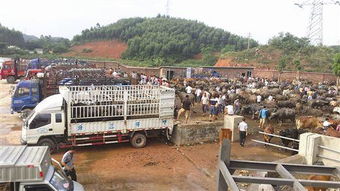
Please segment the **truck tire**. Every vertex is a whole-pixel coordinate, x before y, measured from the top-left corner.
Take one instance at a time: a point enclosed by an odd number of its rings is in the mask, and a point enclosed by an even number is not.
[[[16,80],[17,79],[13,76],[8,76],[6,80],[7,80],[7,83],[14,84]]]
[[[147,139],[145,135],[140,133],[138,133],[134,134],[134,135],[130,141],[132,146],[136,148],[141,148],[145,147],[146,143],[147,143]]]
[[[40,140],[39,139],[38,145],[41,146],[48,146],[50,150],[50,152],[51,154],[56,152],[58,149],[56,144],[52,139],[48,138],[44,138]]]

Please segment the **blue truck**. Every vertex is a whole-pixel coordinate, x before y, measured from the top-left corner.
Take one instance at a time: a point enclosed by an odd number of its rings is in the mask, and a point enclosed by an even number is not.
[[[52,64],[45,71],[43,77],[37,79],[25,80],[19,82],[16,86],[13,94],[11,99],[11,113],[15,112],[20,113],[22,118],[26,118],[30,112],[34,109],[37,104],[45,98],[52,95],[59,93],[59,86],[62,85],[128,85],[130,84],[129,80],[123,79],[114,79],[111,77],[106,77],[104,69],[84,68],[71,68],[74,66],[70,65],[65,68],[64,64],[61,70],[61,67],[54,67],[54,69]]]

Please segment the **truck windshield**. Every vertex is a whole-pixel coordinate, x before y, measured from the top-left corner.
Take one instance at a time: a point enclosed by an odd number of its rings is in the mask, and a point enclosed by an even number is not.
[[[63,177],[63,173],[59,172],[59,170],[55,170],[55,171],[50,181],[50,184],[59,191],[72,191],[73,183],[71,180],[64,176]]]
[[[30,92],[30,89],[27,87],[20,87],[16,89],[15,92],[14,97],[18,97],[29,96]]]

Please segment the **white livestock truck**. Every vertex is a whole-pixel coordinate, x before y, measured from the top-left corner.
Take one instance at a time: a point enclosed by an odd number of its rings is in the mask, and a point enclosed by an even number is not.
[[[67,177],[61,169],[60,164],[53,159],[51,159],[50,153],[47,146],[36,146],[32,147],[24,146],[0,146],[0,190],[23,191],[37,191],[41,190],[46,191],[84,191],[83,186]],[[59,166],[54,167],[52,164],[52,160],[57,163]]]
[[[64,148],[74,146],[80,146],[97,145],[114,143],[129,142],[136,148],[144,147],[148,137],[152,137],[164,135],[168,138],[171,134],[173,129],[173,122],[175,95],[175,90],[173,89],[161,86],[139,85],[129,85],[127,86],[60,86],[59,90],[60,94],[53,95],[46,98],[36,106],[32,113],[27,118],[24,123],[21,140],[23,144],[49,146],[52,152],[60,148]]]

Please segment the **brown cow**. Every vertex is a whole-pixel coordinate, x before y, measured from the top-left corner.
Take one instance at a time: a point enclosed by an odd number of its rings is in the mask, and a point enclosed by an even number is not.
[[[310,176],[309,176],[308,180],[313,180],[326,181],[330,181],[331,177],[332,176],[320,175],[312,175]],[[326,188],[317,187],[313,187],[307,186],[309,187],[306,187],[308,191],[325,191],[328,189]]]
[[[296,125],[297,129],[308,129],[312,130],[318,128],[318,127],[322,127],[322,123],[317,117],[309,116],[302,116],[297,119],[296,120]]]
[[[330,127],[331,128],[327,128],[327,129],[324,133],[325,135],[335,137],[340,138],[340,132],[335,130],[334,129]]]
[[[274,132],[274,127],[271,125],[269,125],[265,127],[264,132],[266,133],[273,134]],[[272,138],[272,136],[267,135],[263,135],[264,137],[264,141],[268,143],[270,143],[270,142]]]

